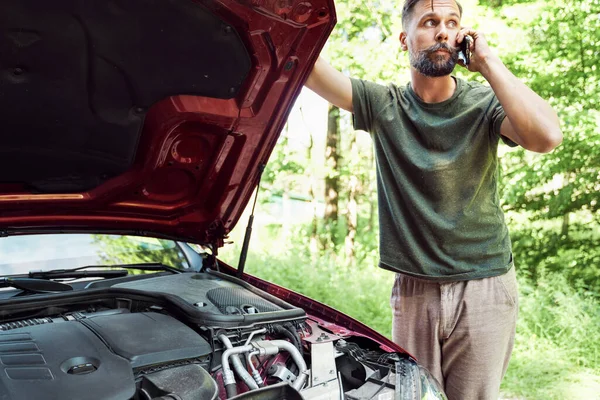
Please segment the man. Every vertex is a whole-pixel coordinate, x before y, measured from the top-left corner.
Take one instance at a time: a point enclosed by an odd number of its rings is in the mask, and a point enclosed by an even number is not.
[[[391,299],[393,311],[393,340],[416,357],[441,382],[450,400],[497,399],[501,380],[507,368],[514,340],[518,302],[518,295],[509,235],[499,203],[497,188],[497,148],[500,141],[536,152],[548,152],[561,143],[562,135],[556,113],[547,103],[514,76],[490,49],[482,33],[461,25],[462,7],[454,0],[406,0],[403,9],[403,31],[400,35],[401,48],[409,53],[412,80],[405,86],[384,86],[347,77],[319,58],[306,85],[331,103],[354,114],[354,127],[371,132],[376,152],[380,217],[380,266],[397,273]],[[490,86],[463,81],[450,75],[458,61],[457,50],[467,34],[472,38],[469,71],[480,72]]]

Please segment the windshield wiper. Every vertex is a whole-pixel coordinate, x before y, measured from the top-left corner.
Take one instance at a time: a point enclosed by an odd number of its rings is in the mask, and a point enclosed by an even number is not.
[[[58,269],[46,271],[32,271],[24,277],[42,279],[74,279],[91,277],[104,278],[108,278],[123,277],[129,275],[128,269],[147,271],[166,271],[174,273],[182,273],[178,269],[159,263],[141,263],[137,264],[100,265],[93,265],[69,269]],[[104,271],[97,269],[108,269]],[[96,269],[94,270],[87,270],[85,269]],[[121,268],[116,270],[113,268]]]
[[[29,272],[28,276],[29,278],[44,279],[67,279],[92,278],[110,278],[123,277],[128,275],[128,271],[124,270],[90,271],[81,270],[77,269],[61,269],[46,271],[35,271]]]
[[[17,277],[13,278],[0,278],[0,287],[13,287],[27,292],[42,293],[54,293],[66,291],[72,291],[73,287],[67,284],[41,279],[21,278]]]
[[[132,269],[146,271],[164,271],[178,274],[183,272],[181,270],[159,263],[140,263],[138,264],[100,265],[93,265],[69,269],[58,269],[46,271],[32,271],[26,274],[15,275],[0,277],[0,288],[7,287],[17,288],[26,292],[41,293],[54,293],[68,291],[72,291],[73,287],[69,284],[53,281],[52,279],[104,278],[126,277],[129,273],[128,269]],[[121,268],[116,270],[112,268]]]

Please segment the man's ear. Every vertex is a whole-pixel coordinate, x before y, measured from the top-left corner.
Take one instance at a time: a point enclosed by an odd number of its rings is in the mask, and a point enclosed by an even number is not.
[[[401,46],[401,48],[403,51],[407,51],[408,49],[407,42],[406,44],[407,36],[405,32],[401,32],[399,38]]]

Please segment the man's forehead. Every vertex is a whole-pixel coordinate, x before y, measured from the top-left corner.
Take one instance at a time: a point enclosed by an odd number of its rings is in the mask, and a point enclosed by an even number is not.
[[[415,16],[417,16],[428,13],[441,11],[445,11],[449,12],[453,11],[460,16],[460,10],[458,5],[455,0],[422,0],[415,4],[414,11]]]

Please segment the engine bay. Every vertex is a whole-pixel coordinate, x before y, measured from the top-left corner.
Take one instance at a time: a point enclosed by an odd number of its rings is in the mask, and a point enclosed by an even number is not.
[[[125,400],[268,399],[380,399],[413,398],[423,391],[419,366],[408,355],[383,351],[376,342],[363,336],[337,334],[301,309],[247,283],[222,273],[209,271],[155,276],[150,274],[142,279],[97,280],[87,284],[85,289],[66,294],[30,296],[0,303],[0,396],[7,399],[121,399]],[[408,397],[394,397],[400,388]]]

